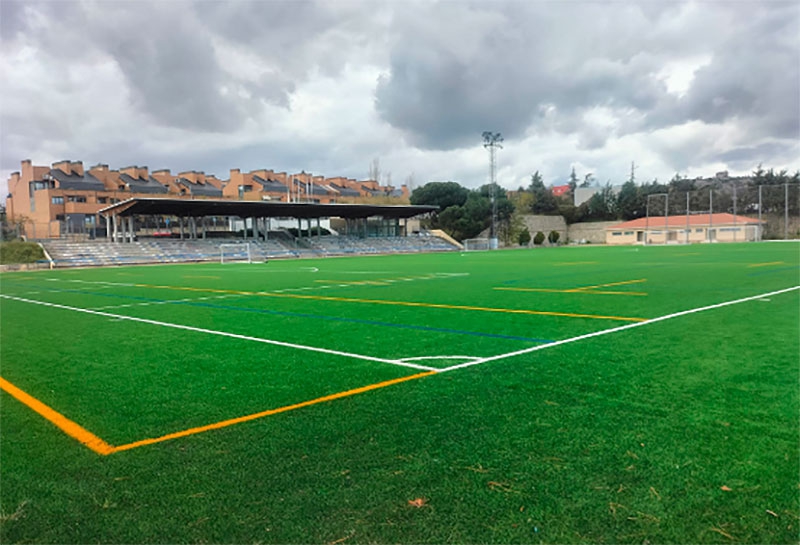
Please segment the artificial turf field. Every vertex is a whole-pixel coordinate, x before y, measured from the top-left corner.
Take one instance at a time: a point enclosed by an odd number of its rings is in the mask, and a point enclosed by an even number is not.
[[[54,543],[232,542],[244,543],[797,543],[800,525],[800,244],[792,242],[630,248],[592,247],[286,261],[252,264],[203,264],[7,273],[0,276],[0,433],[0,541]]]

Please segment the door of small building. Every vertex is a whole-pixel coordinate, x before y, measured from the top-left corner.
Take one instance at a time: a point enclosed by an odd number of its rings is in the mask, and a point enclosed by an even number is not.
[[[708,239],[709,241],[713,241],[716,240],[716,229],[709,229],[708,232]]]
[[[636,238],[637,242],[643,242],[644,240],[644,232],[642,231],[637,231],[636,235],[637,239]]]

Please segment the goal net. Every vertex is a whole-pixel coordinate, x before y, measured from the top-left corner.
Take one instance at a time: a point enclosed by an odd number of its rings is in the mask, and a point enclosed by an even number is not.
[[[240,262],[252,263],[251,256],[251,249],[249,243],[237,243],[235,244],[220,244],[220,263],[229,263]]]
[[[491,246],[490,245],[490,240],[487,238],[476,238],[474,239],[468,239],[463,241],[465,251],[489,250]]]

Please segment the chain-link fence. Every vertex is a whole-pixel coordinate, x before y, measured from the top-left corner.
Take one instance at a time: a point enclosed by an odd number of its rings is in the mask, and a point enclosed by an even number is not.
[[[763,240],[786,239],[800,239],[800,185],[795,183],[775,185],[745,186],[728,185],[710,186],[697,190],[686,192],[671,192],[667,194],[652,195],[647,204],[649,217],[664,216],[666,211],[669,216],[685,216],[708,215],[711,221],[711,214],[728,213],[738,217],[743,217],[761,221],[763,226],[758,232],[758,239]]]

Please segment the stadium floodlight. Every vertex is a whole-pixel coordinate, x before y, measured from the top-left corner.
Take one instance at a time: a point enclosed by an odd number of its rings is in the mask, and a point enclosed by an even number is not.
[[[490,238],[492,249],[496,249],[498,245],[497,240],[496,221],[497,217],[496,188],[496,148],[502,149],[502,143],[504,140],[500,133],[493,133],[485,130],[482,134],[484,148],[488,149],[490,153],[490,174],[491,194],[492,216]]]

